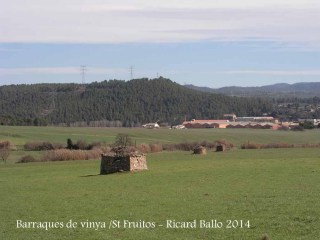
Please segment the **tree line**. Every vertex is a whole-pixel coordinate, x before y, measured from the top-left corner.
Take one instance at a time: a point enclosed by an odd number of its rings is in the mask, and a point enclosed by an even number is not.
[[[205,93],[186,88],[168,79],[160,77],[156,79],[135,79],[130,81],[112,80],[87,84],[41,84],[0,86],[0,125],[32,125],[41,126],[45,125],[86,126],[120,126],[130,127],[139,126],[144,123],[158,121],[169,124],[179,124],[185,119],[209,119],[222,118],[224,113],[235,113],[239,116],[257,116],[273,111],[273,102],[267,99],[255,98],[231,97],[219,94]]]

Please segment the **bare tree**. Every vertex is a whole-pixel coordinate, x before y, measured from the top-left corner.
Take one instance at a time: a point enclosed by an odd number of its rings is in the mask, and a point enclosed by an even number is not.
[[[2,147],[4,148],[0,148],[0,158],[5,164],[6,162],[6,161],[8,158],[10,154],[10,149],[6,147]]]
[[[133,142],[131,138],[126,134],[118,134],[116,137],[116,139],[114,145],[118,147],[124,147],[133,146]]]

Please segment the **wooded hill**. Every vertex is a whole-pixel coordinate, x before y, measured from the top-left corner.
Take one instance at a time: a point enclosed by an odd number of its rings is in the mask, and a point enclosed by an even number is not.
[[[205,92],[218,93],[231,96],[259,97],[276,98],[303,98],[320,97],[320,82],[301,82],[299,83],[290,84],[286,83],[281,83],[270,85],[263,86],[259,87],[242,87],[232,86],[219,88],[215,89],[206,87],[200,87],[192,85],[185,85],[185,87],[196,90]]]
[[[163,123],[174,124],[180,124],[184,118],[190,119],[194,118],[199,119],[221,118],[226,113],[235,113],[239,116],[253,116],[272,111],[272,104],[268,100],[256,98],[252,99],[233,97],[210,93],[205,93],[189,89],[164,78],[156,79],[137,79],[129,81],[112,80],[87,84],[41,84],[0,86],[0,123],[8,125],[43,125],[64,123],[68,124],[81,121],[86,122],[104,120],[112,121],[117,126],[138,126],[147,122],[154,122],[158,120]]]

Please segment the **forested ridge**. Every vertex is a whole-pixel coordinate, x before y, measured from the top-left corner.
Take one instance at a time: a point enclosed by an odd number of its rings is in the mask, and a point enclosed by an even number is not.
[[[87,84],[41,84],[0,86],[0,123],[7,125],[41,125],[65,123],[68,125],[75,122],[87,122],[103,120],[112,121],[117,121],[117,126],[138,126],[147,122],[154,122],[158,120],[163,123],[174,124],[181,123],[185,117],[189,119],[205,119],[220,118],[226,113],[235,113],[239,116],[259,115],[272,111],[272,105],[269,100],[257,98],[248,98],[231,97],[218,94],[199,92],[182,86],[165,78],[156,79],[137,79],[129,81],[112,80]]]
[[[192,85],[185,85],[185,87],[196,90],[205,92],[218,93],[230,96],[253,97],[259,96],[260,97],[272,98],[276,99],[281,98],[297,98],[301,99],[305,98],[320,97],[320,82],[300,82],[292,84],[284,83],[280,83],[258,87],[243,87],[233,86],[218,88],[217,89],[205,87],[200,87]]]

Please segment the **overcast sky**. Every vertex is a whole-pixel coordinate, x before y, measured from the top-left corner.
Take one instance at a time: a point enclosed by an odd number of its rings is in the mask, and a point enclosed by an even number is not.
[[[0,84],[36,83],[41,82],[81,82],[80,65],[86,65],[86,82],[97,81],[108,79],[131,79],[129,67],[133,66],[133,78],[165,76],[181,84],[187,83],[201,86],[218,87],[234,85],[241,86],[258,86],[282,82],[290,83],[320,81],[320,1],[312,0],[190,0],[152,0],[41,0],[0,0]]]

